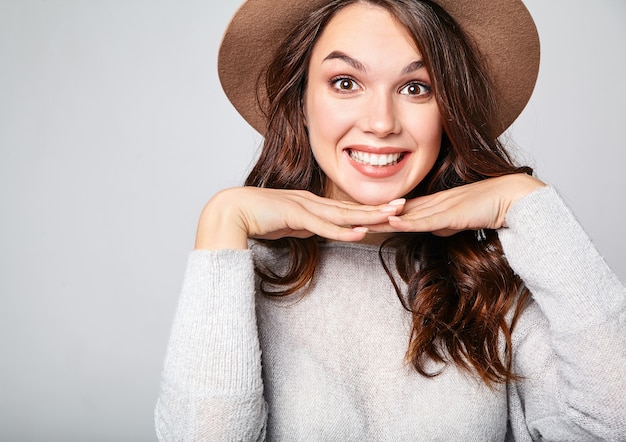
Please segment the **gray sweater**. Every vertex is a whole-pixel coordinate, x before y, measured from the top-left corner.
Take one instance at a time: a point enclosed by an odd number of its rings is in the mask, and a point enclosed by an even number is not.
[[[508,211],[507,226],[498,232],[509,262],[531,290],[534,301],[524,311],[513,333],[513,370],[524,379],[490,389],[477,378],[451,365],[430,368],[443,370],[434,379],[421,376],[404,360],[411,324],[410,315],[402,307],[380,263],[376,246],[334,242],[323,245],[317,276],[305,296],[299,294],[272,300],[257,294],[253,265],[256,260],[284,266],[281,257],[256,244],[250,250],[196,251],[191,253],[167,352],[156,414],[156,429],[160,440],[217,441],[253,440],[326,441],[461,441],[546,440],[565,441],[601,440],[626,441],[626,290],[607,266],[553,188],[540,189],[519,201]]]

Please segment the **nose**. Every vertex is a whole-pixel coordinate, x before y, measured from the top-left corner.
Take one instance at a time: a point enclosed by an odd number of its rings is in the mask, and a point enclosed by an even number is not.
[[[364,132],[368,132],[374,134],[378,137],[383,138],[392,134],[396,134],[400,132],[401,126],[397,113],[396,104],[390,94],[384,91],[377,91],[371,94],[363,109],[362,128]]]

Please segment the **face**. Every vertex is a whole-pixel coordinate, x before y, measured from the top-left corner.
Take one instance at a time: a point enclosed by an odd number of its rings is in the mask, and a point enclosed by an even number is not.
[[[439,111],[431,90],[431,83],[420,53],[407,32],[388,12],[381,7],[361,3],[348,6],[338,12],[330,21],[314,46],[308,68],[308,82],[303,102],[307,128],[313,154],[328,179],[326,197],[368,204],[382,204],[405,195],[421,182],[433,166],[439,153],[442,131]]]

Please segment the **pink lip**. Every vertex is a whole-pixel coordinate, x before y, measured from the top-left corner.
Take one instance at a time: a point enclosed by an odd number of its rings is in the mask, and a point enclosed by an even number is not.
[[[396,174],[403,168],[410,153],[405,149],[393,147],[377,147],[362,145],[354,145],[344,149],[344,155],[351,166],[361,174],[367,177],[380,179],[387,178]],[[352,150],[376,154],[393,154],[400,153],[404,154],[397,163],[386,166],[373,166],[360,163],[351,158],[350,153]]]

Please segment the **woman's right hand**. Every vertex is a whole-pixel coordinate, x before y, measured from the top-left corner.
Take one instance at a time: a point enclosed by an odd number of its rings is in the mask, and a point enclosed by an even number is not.
[[[249,187],[241,187],[224,190],[215,195],[204,208],[200,217],[196,238],[195,249],[246,249],[248,238],[265,239],[277,239],[285,237],[293,237],[304,238],[316,235],[332,240],[347,241],[361,241],[367,232],[367,225],[386,223],[389,216],[397,215],[402,212],[405,200],[401,199],[379,206],[369,206],[334,200],[317,196],[308,191]]]

